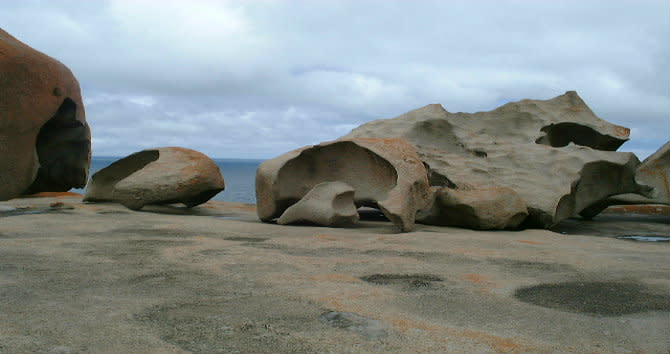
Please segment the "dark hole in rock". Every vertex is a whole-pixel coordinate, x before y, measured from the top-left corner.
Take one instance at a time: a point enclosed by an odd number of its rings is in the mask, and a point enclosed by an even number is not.
[[[404,285],[413,288],[426,288],[430,287],[432,282],[442,281],[441,277],[429,274],[375,274],[361,277],[360,279],[367,282],[380,285]]]
[[[566,146],[571,142],[577,145],[586,146],[599,150],[612,151],[616,151],[626,140],[613,137],[608,135],[604,135],[589,127],[576,123],[567,122],[563,123],[553,124],[544,127],[540,130],[547,134],[537,139],[535,143],[557,147],[562,147]]]
[[[75,102],[69,98],[65,98],[55,115],[41,127],[36,140],[36,149],[40,165],[36,178],[24,194],[32,194],[46,191],[55,192],[67,191],[73,187],[78,188],[84,187],[87,181],[90,147],[89,129],[84,123],[76,119],[77,106]]]
[[[623,236],[618,236],[615,238],[619,239],[635,241],[648,242],[670,242],[670,237],[661,236],[653,235],[627,235]]]
[[[373,221],[388,221],[388,218],[384,215],[382,211],[376,208],[368,207],[361,207],[356,211],[358,211],[360,220]]]
[[[484,158],[488,156],[486,152],[481,150],[473,150],[472,152],[475,156]]]
[[[544,307],[565,311],[605,316],[616,316],[649,311],[670,311],[670,296],[666,294],[654,294],[641,284],[618,282],[583,282],[576,281],[572,282],[543,284],[517,289],[514,296],[521,301]]]
[[[362,316],[355,313],[334,311],[328,311],[321,314],[320,319],[323,322],[333,327],[344,329],[361,335],[370,338],[378,338],[387,336],[387,333],[382,323],[379,321]]]

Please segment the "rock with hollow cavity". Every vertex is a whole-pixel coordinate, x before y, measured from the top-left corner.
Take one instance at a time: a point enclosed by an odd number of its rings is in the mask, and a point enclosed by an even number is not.
[[[269,221],[281,216],[289,207],[301,199],[319,183],[338,181],[348,184],[355,189],[355,205],[379,207],[386,216],[403,231],[408,231],[413,228],[417,210],[424,208],[428,197],[428,182],[425,168],[412,146],[401,139],[386,139],[362,138],[338,140],[298,149],[262,163],[257,169],[256,184],[257,214],[262,221]]]
[[[84,108],[78,82],[70,70],[60,62],[28,46],[1,29],[0,31],[0,200],[7,200],[22,194],[46,191],[58,192],[85,186],[87,180],[90,161],[90,129],[86,122]]]
[[[131,209],[139,209],[148,204],[162,204],[183,203],[189,208],[206,202],[225,188],[224,180],[218,167],[208,156],[196,151],[178,147],[166,147],[140,151],[117,161],[93,175],[85,193],[84,201],[113,201],[118,202]]]
[[[358,212],[354,202],[354,188],[343,182],[336,181],[319,183],[312,189],[301,199],[286,210],[277,221],[278,224],[309,223],[325,226],[343,226],[355,223],[359,218]]]
[[[523,200],[514,190],[504,187],[495,187],[470,190],[463,190],[447,188],[433,187],[434,193],[430,209],[420,212],[417,216],[417,221],[426,224],[454,226],[485,230],[490,229],[510,229],[517,228],[528,216],[527,206]]]
[[[611,205],[659,204],[670,205],[670,140],[654,153],[645,159],[638,167],[635,173],[635,180],[639,183],[653,187],[653,191],[647,197],[637,194],[630,194],[615,195],[580,212],[581,216],[588,219],[595,216]]]
[[[563,95],[547,100],[525,100],[510,103],[489,112],[465,113],[450,113],[438,104],[425,106],[392,119],[383,119],[367,123],[353,130],[345,139],[366,137],[381,138],[403,138],[413,145],[423,162],[429,166],[429,178],[431,186],[461,190],[487,189],[492,186],[509,188],[518,194],[526,204],[529,214],[524,226],[547,228],[615,194],[630,193],[648,194],[652,188],[637,183],[633,178],[640,161],[632,154],[614,151],[628,139],[629,129],[609,123],[597,117],[574,91],[569,91]]]

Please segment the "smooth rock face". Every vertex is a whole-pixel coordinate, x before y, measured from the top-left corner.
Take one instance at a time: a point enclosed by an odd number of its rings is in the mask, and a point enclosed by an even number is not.
[[[184,203],[188,208],[204,203],[225,188],[224,180],[217,165],[208,156],[196,151],[178,147],[162,148],[143,150],[117,161],[93,175],[85,193],[84,201],[116,201],[131,209],[139,209],[148,204],[161,204]]]
[[[338,140],[298,149],[262,163],[257,170],[256,185],[257,213],[261,221],[269,221],[282,215],[284,211],[301,199],[315,186],[322,182],[341,181],[355,188],[355,205],[379,207],[386,216],[403,231],[410,231],[413,227],[417,210],[424,207],[428,197],[428,183],[426,169],[411,145],[401,139],[385,139],[364,138]]]
[[[378,120],[362,125],[343,138],[348,139],[365,137],[382,138],[403,138],[414,146],[422,161],[428,165],[430,186],[470,191],[502,187],[515,191],[527,206],[529,215],[523,225],[534,227],[549,227],[613,195],[625,193],[649,193],[651,189],[636,182],[634,177],[639,161],[633,153],[613,152],[628,139],[629,129],[609,123],[597,117],[575,92],[570,91],[549,100],[525,100],[510,103],[489,112],[465,113],[449,113],[440,104],[429,105],[412,111],[395,118]]]
[[[57,192],[85,186],[87,180],[90,161],[90,130],[87,124],[79,85],[72,73],[66,66],[54,59],[29,47],[0,28],[0,105],[0,200],[7,200],[22,194],[30,194],[45,191]]]
[[[354,202],[354,188],[346,183],[340,182],[324,182],[318,184],[304,196],[301,200],[294,204],[285,211],[277,221],[278,224],[283,224],[301,223],[306,222],[326,226],[342,226],[355,223],[359,218],[358,212]]]
[[[417,221],[424,224],[458,226],[475,229],[502,229],[517,228],[528,216],[527,206],[523,200],[514,190],[504,187],[470,190],[459,190],[448,188],[434,188],[433,202],[430,209],[422,212],[417,217]]]

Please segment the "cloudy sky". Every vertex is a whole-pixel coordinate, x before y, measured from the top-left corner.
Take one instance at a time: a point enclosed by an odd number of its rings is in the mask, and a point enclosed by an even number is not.
[[[302,146],[334,139],[365,122],[380,118],[390,118],[430,103],[441,103],[449,112],[490,110],[502,104],[526,98],[547,99],[575,89],[599,117],[632,129],[631,138],[620,150],[635,152],[642,160],[670,138],[670,1],[400,1],[355,1],[333,0],[293,1],[120,1],[0,0],[0,26],[20,40],[68,65],[80,82],[93,137],[93,155],[122,156],[145,148],[176,145],[192,148],[218,158],[269,158]]]

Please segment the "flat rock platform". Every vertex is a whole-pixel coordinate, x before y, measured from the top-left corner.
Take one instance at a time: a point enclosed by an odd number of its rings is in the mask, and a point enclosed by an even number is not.
[[[114,203],[83,203],[79,195],[68,193],[0,202],[0,353],[202,353],[289,352],[416,353],[420,352],[543,353],[668,353],[670,349],[670,242],[670,217],[666,211],[651,215],[604,213],[591,220],[570,219],[549,230],[487,232],[417,224],[414,232],[401,233],[378,213],[367,209],[356,226],[349,228],[277,225],[258,221],[253,204],[210,202],[191,209],[175,206],[148,206],[136,212]],[[621,240],[616,236],[643,236]]]

